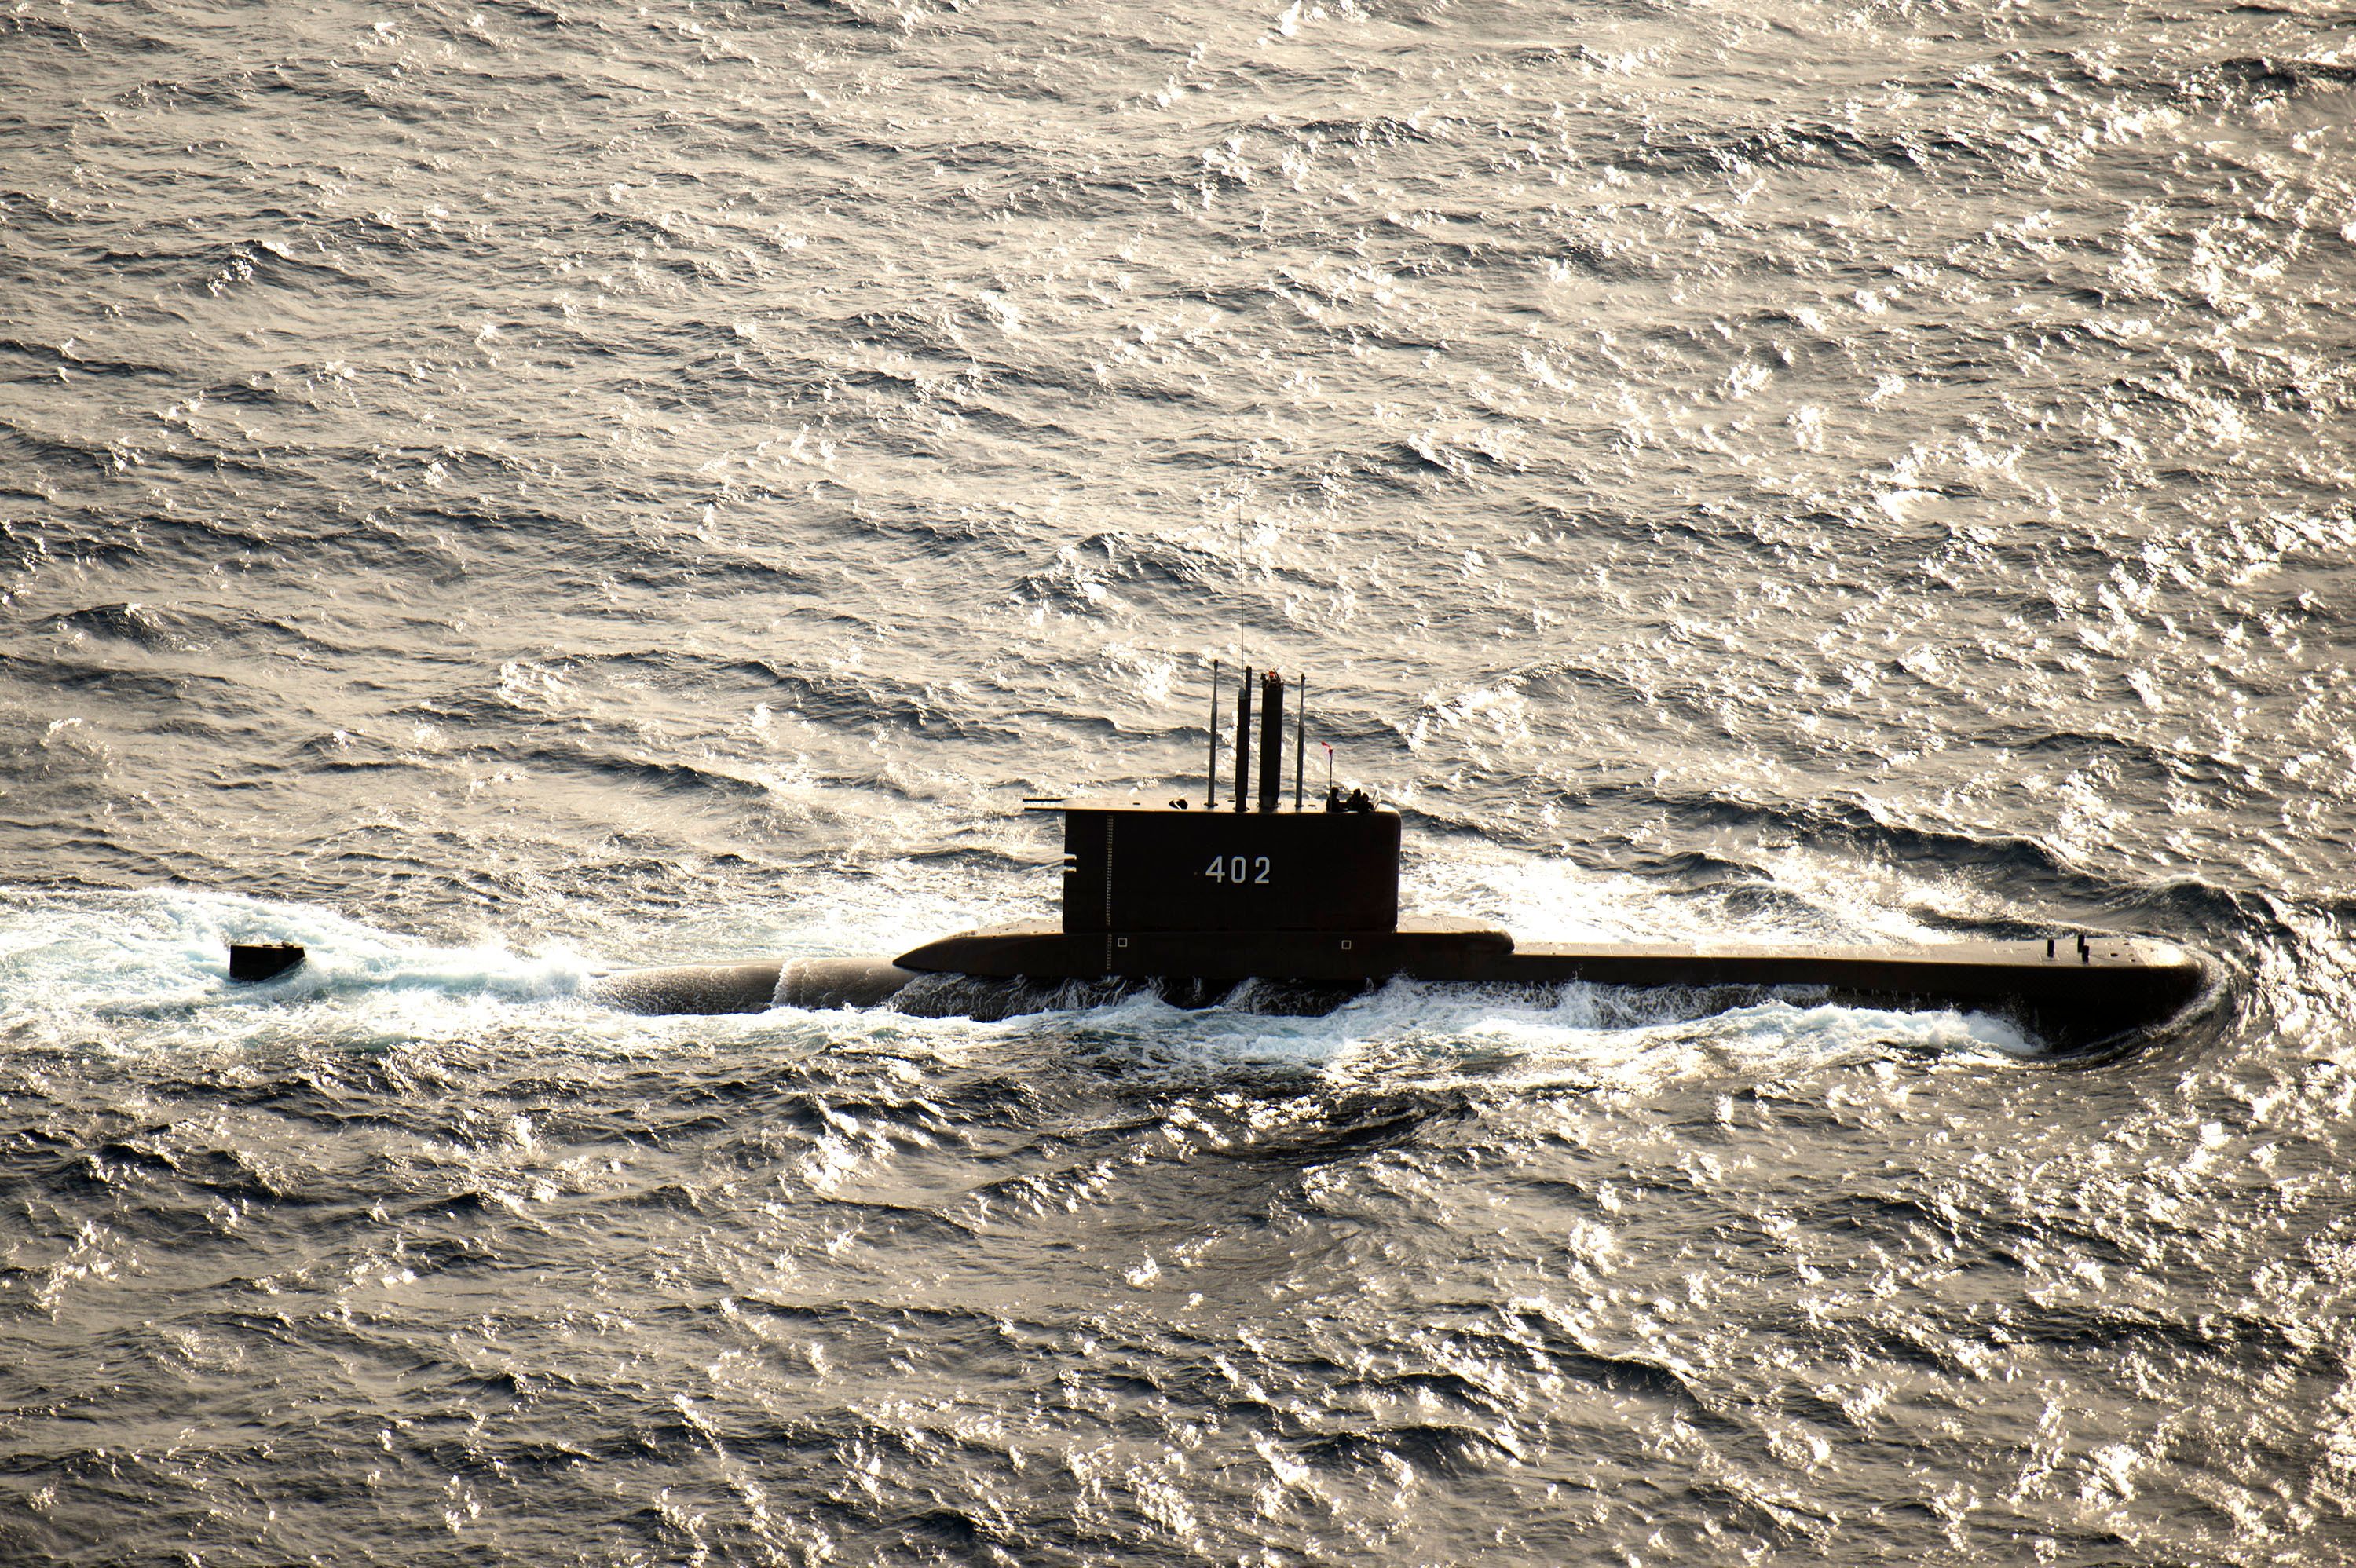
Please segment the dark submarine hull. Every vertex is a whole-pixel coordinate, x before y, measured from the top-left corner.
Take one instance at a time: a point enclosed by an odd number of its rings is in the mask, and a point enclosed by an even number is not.
[[[1804,991],[1828,1000],[1899,1008],[1989,1011],[2016,1020],[2056,1047],[2073,1049],[2166,1021],[2197,999],[2205,981],[2201,961],[2174,944],[2130,937],[2021,941],[1980,940],[1917,946],[1804,946],[1740,942],[1694,944],[1517,944],[1505,931],[1446,919],[1361,932],[1068,933],[1054,923],[1022,923],[948,935],[894,958],[821,958],[623,971],[599,979],[593,993],[608,1004],[640,1013],[722,1014],[771,1010],[884,1008],[919,1015],[999,1018],[1100,1002],[1148,988],[1182,1006],[1214,1004],[1248,979],[1273,983],[1287,1011],[1323,1011],[1392,979],[1531,989],[1578,984],[1694,991]]]
[[[2188,1007],[2204,987],[2201,962],[2168,943],[2113,935],[1902,946],[1794,946],[1740,942],[1653,944],[1519,944],[1505,931],[1464,919],[1399,919],[1400,815],[1329,785],[1322,811],[1302,811],[1301,759],[1306,728],[1295,713],[1293,810],[1279,809],[1286,685],[1271,672],[1260,680],[1260,776],[1256,805],[1250,785],[1254,681],[1248,667],[1237,692],[1232,810],[1217,807],[1219,705],[1214,665],[1211,768],[1202,801],[1138,795],[1027,797],[1023,809],[1063,818],[1063,919],[959,932],[888,959],[808,959],[621,972],[595,983],[595,995],[637,1012],[719,1014],[788,1008],[887,1008],[916,1015],[994,1018],[1100,1003],[1146,988],[1182,1007],[1212,1005],[1249,981],[1259,1010],[1324,1011],[1391,979],[1529,989],[1580,984],[1711,993],[1803,990],[1812,997],[1905,1008],[1960,1008],[2008,1015],[2054,1045],[2073,1050],[2160,1023]]]

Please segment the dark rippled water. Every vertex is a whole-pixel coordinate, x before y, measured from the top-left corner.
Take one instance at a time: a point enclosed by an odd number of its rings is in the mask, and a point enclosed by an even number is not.
[[[2325,1563],[2356,1559],[2356,1007],[2351,1007],[2356,619],[2356,31],[2319,3],[1193,5],[17,3],[0,36],[0,1558],[99,1563]],[[1055,844],[1012,809],[1023,793],[1189,774],[1210,659],[1303,668],[1342,771],[1408,812],[1412,908],[1495,917],[1532,938],[1730,932],[1845,941],[2132,929],[2201,950],[2219,983],[2193,1014],[2127,1050],[2062,1061],[1997,1019],[1580,990],[1551,999],[1389,989],[1319,1020],[1147,1002],[984,1024],[859,1014],[626,1019],[580,996],[596,968],[652,959],[871,951],[1053,905]],[[263,993],[225,988],[223,941],[305,941],[304,974]]]

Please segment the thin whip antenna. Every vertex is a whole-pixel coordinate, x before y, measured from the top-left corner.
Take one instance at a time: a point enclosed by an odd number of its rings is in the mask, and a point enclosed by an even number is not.
[[[1248,617],[1246,596],[1245,538],[1243,519],[1239,511],[1233,518],[1237,538],[1235,561],[1237,572],[1235,608],[1237,634],[1237,645],[1239,666],[1248,671],[1246,642],[1246,628]],[[1248,737],[1239,737],[1238,747],[1248,744]]]

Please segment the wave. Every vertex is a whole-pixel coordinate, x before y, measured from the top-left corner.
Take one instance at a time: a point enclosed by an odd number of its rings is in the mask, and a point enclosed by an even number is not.
[[[2035,1059],[2037,1044],[1997,1019],[1847,1007],[1739,987],[1633,991],[1613,987],[1457,987],[1398,981],[1357,997],[1302,998],[1286,987],[1253,983],[1181,1007],[1134,985],[1072,985],[1042,1013],[1035,997],[993,1019],[983,983],[948,977],[890,1012],[672,1020],[607,1015],[584,998],[596,962],[565,948],[521,953],[498,942],[455,948],[400,935],[318,907],[167,888],[123,894],[0,890],[0,1044],[74,1051],[254,1047],[297,1037],[367,1050],[495,1028],[515,1040],[666,1040],[685,1029],[746,1032],[813,1025],[843,1040],[927,1028],[946,1040],[1053,1041],[1076,1062],[1119,1061],[1121,1072],[1156,1081],[1233,1072],[1315,1072],[1343,1085],[1484,1085],[1501,1090],[1627,1088],[1895,1054]],[[301,943],[307,959],[283,977],[253,986],[228,981],[227,944],[256,941]]]

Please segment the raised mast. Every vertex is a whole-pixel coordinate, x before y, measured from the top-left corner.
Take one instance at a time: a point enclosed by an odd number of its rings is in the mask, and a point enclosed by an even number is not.
[[[1234,797],[1236,812],[1242,813],[1249,810],[1253,700],[1252,693],[1253,673],[1247,665],[1243,669],[1238,696],[1235,752],[1236,769]]]
[[[1220,719],[1218,705],[1220,664],[1215,658],[1213,663],[1207,744],[1205,810],[1215,809],[1217,781],[1217,751]]]
[[[1280,785],[1283,715],[1285,704],[1285,683],[1280,673],[1271,669],[1262,677],[1261,699],[1262,703],[1260,774],[1258,809],[1264,814],[1278,810]]]
[[[1294,808],[1297,813],[1302,809],[1302,776],[1305,742],[1307,679],[1304,672],[1299,678],[1300,699],[1295,719],[1295,751]]]

